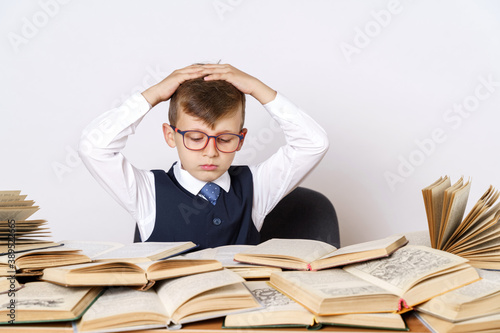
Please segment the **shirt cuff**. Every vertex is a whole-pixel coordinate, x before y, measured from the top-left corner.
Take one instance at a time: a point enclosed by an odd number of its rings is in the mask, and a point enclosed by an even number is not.
[[[296,120],[299,116],[300,113],[299,108],[290,101],[284,96],[278,92],[274,100],[264,105],[265,109],[270,113],[273,118],[278,118],[288,120]]]

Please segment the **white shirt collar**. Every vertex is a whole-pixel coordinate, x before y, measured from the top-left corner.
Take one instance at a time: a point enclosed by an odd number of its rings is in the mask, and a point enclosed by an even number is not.
[[[194,177],[187,171],[181,168],[181,163],[179,161],[174,164],[174,175],[176,179],[182,187],[194,195],[198,195],[200,191],[207,182],[202,181]],[[230,177],[227,171],[217,179],[212,182],[220,186],[226,193],[230,190],[231,182]]]

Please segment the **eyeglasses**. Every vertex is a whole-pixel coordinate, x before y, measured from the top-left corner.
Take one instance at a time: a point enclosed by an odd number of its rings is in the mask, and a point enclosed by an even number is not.
[[[220,152],[229,153],[235,152],[240,146],[241,141],[245,136],[244,132],[240,135],[231,133],[223,133],[215,136],[211,136],[203,132],[199,131],[192,130],[182,131],[170,124],[170,126],[173,130],[183,136],[183,142],[185,147],[190,150],[197,151],[205,149],[209,142],[210,138],[214,138],[214,142],[215,146]]]

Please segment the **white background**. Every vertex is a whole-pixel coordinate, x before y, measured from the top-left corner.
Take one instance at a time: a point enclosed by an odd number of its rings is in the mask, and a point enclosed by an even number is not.
[[[310,1],[228,0],[184,1],[61,1],[0,1],[0,153],[1,158],[0,189],[19,189],[42,208],[32,217],[48,219],[55,239],[94,239],[127,242],[132,240],[134,221],[93,179],[77,157],[76,151],[81,131],[95,117],[118,104],[132,93],[143,90],[176,69],[197,62],[216,62],[229,63],[257,77],[292,100],[320,123],[329,135],[331,147],[322,162],[302,185],[323,192],[335,205],[339,219],[343,246],[396,233],[427,229],[421,189],[446,173],[455,181],[462,175],[473,179],[470,201],[476,201],[490,184],[500,186],[499,128],[500,120],[500,3],[496,1]],[[138,167],[148,169],[169,168],[177,154],[163,142],[161,125],[166,119],[167,104],[163,103],[152,110],[130,140],[124,154]],[[246,124],[249,130],[245,148],[237,157],[236,163],[257,163],[273,153],[284,141],[261,106],[249,97]]]

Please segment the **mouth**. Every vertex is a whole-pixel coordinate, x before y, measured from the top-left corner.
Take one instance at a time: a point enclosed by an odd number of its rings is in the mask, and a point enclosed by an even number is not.
[[[201,169],[205,171],[212,171],[217,169],[217,165],[209,164],[204,164],[206,165],[201,165]]]

